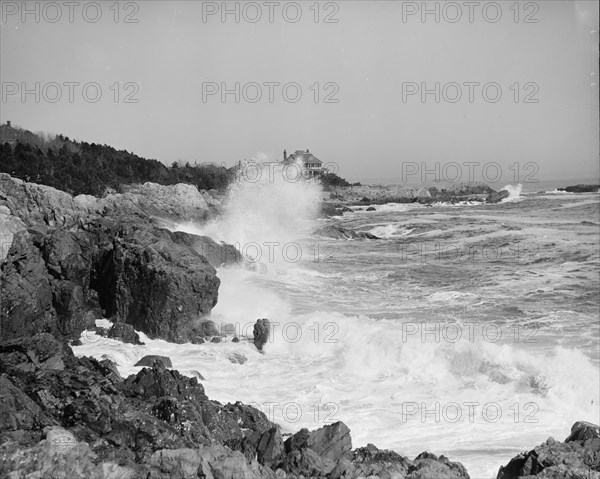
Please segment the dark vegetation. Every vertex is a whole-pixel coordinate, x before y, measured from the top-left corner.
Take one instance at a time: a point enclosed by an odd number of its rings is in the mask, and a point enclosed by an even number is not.
[[[324,186],[329,187],[341,187],[358,186],[362,185],[359,183],[350,183],[346,180],[344,178],[340,177],[334,173],[330,173],[321,177],[321,181]]]
[[[187,164],[181,165],[176,162],[169,168],[158,160],[149,160],[123,150],[118,150],[107,145],[74,141],[62,135],[50,139],[23,130],[2,126],[3,131],[0,139],[6,139],[8,132],[15,138],[12,142],[4,142],[0,147],[0,171],[20,179],[50,186],[74,194],[88,194],[100,196],[109,188],[119,192],[121,185],[150,182],[166,185],[181,183],[188,183],[205,190],[226,188],[229,181],[227,168],[211,164],[193,165]]]
[[[119,150],[107,145],[75,141],[63,135],[52,136],[44,133],[36,133],[2,124],[0,128],[0,172],[7,173],[16,178],[50,186],[75,195],[88,194],[99,196],[110,190],[121,192],[121,185],[136,184],[150,182],[165,185],[181,183],[193,184],[200,190],[224,190],[235,176],[235,171],[212,163],[204,163],[197,165],[175,162],[169,167],[157,160],[143,158],[124,150]],[[334,186],[351,186],[349,182],[335,174],[331,173],[321,178],[325,187]]]

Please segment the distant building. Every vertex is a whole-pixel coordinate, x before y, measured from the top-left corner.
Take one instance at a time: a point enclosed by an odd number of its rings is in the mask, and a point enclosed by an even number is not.
[[[301,150],[297,150],[292,154],[288,156],[287,154],[287,150],[284,150],[283,155],[283,162],[288,164],[301,161],[304,168],[309,176],[319,176],[328,173],[327,169],[323,167],[323,162],[316,157],[308,149],[305,151]]]
[[[3,145],[4,143],[8,143],[12,146],[16,145],[18,138],[18,131],[11,126],[11,121],[7,121],[6,125],[0,125],[0,145]]]

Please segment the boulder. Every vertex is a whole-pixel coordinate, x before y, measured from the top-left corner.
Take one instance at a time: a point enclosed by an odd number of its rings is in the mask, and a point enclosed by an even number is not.
[[[267,342],[269,338],[270,330],[270,323],[268,319],[258,319],[254,326],[253,331],[254,344],[259,351],[262,351],[263,347]]]
[[[321,456],[336,462],[343,457],[348,457],[352,447],[349,429],[343,422],[338,422],[325,426],[310,433],[307,442],[307,446]]]
[[[131,325],[125,323],[119,322],[115,322],[111,328],[108,333],[108,338],[116,339],[122,342],[137,345],[142,345],[145,344],[141,342],[138,334]]]
[[[157,363],[164,368],[172,368],[172,363],[169,357],[157,355],[146,355],[139,360],[135,365],[136,366],[154,367]]]
[[[387,450],[380,450],[372,444],[369,444],[365,447],[358,448],[352,452],[352,464],[342,463],[343,467],[352,471],[351,477],[357,477],[362,475],[366,477],[374,475],[383,479],[390,479],[393,477],[405,477],[411,465],[411,461],[395,452]]]
[[[205,335],[198,328],[198,318],[207,315],[216,304],[220,282],[213,267],[204,258],[191,248],[174,243],[151,228],[139,228],[134,236],[124,230],[122,237],[115,237],[112,244],[97,259],[92,286],[97,290],[101,307],[106,311],[107,317],[130,324],[137,330],[142,331],[152,339],[159,338],[178,343],[196,342]]]
[[[367,213],[368,212],[372,211],[376,211],[376,208],[374,207],[370,207],[366,208]]]
[[[489,194],[486,199],[486,203],[490,204],[494,204],[498,203],[504,199],[508,198],[511,194],[506,190],[500,190],[500,191]]]

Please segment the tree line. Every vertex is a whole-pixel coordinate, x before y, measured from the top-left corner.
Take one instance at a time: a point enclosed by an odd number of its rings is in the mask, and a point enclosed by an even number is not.
[[[63,135],[52,136],[35,134],[25,130],[13,130],[17,135],[17,140],[11,144],[7,142],[0,145],[0,171],[20,179],[50,186],[74,195],[85,194],[101,196],[108,191],[122,192],[122,185],[150,182],[166,185],[181,183],[193,184],[199,189],[208,190],[213,189],[224,190],[235,176],[234,170],[213,164],[192,165],[175,162],[169,167],[157,160],[143,158],[124,150],[117,150],[111,146],[92,143],[74,141]],[[322,177],[321,181],[327,186],[348,186],[349,182],[331,173]]]

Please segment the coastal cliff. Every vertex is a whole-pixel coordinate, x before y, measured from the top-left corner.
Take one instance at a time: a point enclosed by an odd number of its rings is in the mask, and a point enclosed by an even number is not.
[[[205,320],[218,300],[219,280],[216,269],[222,262],[242,260],[233,246],[214,242],[210,238],[168,231],[163,224],[206,219],[219,213],[220,199],[184,185],[162,186],[148,183],[102,197],[73,196],[50,187],[21,181],[3,173],[0,177],[1,268],[0,391],[1,418],[0,447],[0,473],[1,477],[179,478],[340,478],[467,479],[469,475],[461,464],[425,451],[413,459],[370,445],[353,450],[350,430],[340,421],[310,432],[305,428],[288,437],[259,410],[241,403],[223,404],[209,399],[201,383],[170,368],[168,362],[149,361],[153,365],[123,379],[112,361],[75,356],[67,342],[75,340],[101,316],[116,322],[108,336],[135,343],[140,341],[134,330],[175,343],[201,343],[216,332],[213,324]],[[499,472],[499,479],[526,477],[600,477],[597,429],[579,435],[577,427],[567,443],[549,442],[512,460]]]

